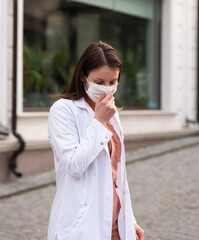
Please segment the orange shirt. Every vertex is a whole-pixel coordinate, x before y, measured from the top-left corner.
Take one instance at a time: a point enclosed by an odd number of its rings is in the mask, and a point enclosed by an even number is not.
[[[120,140],[112,125],[109,123],[106,124],[107,129],[111,131],[114,134],[108,143],[108,144],[111,160],[112,169],[113,185],[113,216],[112,231],[112,235],[111,240],[120,240],[118,229],[118,218],[119,212],[121,207],[119,198],[116,192],[117,184],[116,186],[117,174],[117,165],[120,160],[121,152],[121,145]]]
[[[108,147],[110,155],[112,168],[113,188],[113,209],[112,228],[112,235],[111,240],[120,240],[120,238],[118,230],[118,217],[121,206],[119,198],[116,191],[117,185],[116,186],[117,174],[117,165],[120,160],[121,152],[121,143],[119,138],[117,134],[112,125],[108,122],[106,125],[106,128],[110,131],[111,131],[113,135],[109,142],[108,143]],[[95,103],[86,95],[85,94],[85,99],[92,109],[95,111]]]

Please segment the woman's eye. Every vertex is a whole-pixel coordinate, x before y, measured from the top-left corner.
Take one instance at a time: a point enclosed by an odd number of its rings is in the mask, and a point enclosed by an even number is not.
[[[117,83],[115,81],[113,82],[108,83],[111,85],[115,85]]]

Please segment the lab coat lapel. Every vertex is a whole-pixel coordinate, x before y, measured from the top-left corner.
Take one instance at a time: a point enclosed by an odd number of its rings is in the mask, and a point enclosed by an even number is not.
[[[89,105],[84,98],[83,96],[81,99],[77,100],[74,101],[75,105],[79,107],[79,108],[83,108],[87,110],[91,118],[94,118],[94,111],[92,109]]]
[[[85,97],[80,98],[82,99],[76,100],[74,102],[78,107],[86,109],[88,113],[91,118],[91,121],[94,117],[95,113],[90,106],[86,101],[84,98]],[[110,156],[110,154],[108,148],[108,144],[106,144],[105,149],[106,153]]]
[[[119,118],[118,112],[116,112],[112,118],[109,120],[111,121],[109,121],[114,128],[117,134],[120,139],[121,143],[123,141],[123,137],[121,129],[121,124]]]

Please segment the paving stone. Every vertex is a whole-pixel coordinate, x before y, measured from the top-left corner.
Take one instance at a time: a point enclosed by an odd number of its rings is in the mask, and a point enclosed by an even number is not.
[[[135,151],[138,160],[145,156],[146,161],[133,161],[127,165],[127,174],[135,216],[139,224],[145,229],[145,240],[169,240],[173,239],[180,240],[188,240],[199,239],[199,223],[198,219],[199,213],[199,185],[198,181],[199,165],[199,145],[197,145],[198,138],[189,138],[172,141],[155,146],[148,147],[144,149]],[[49,216],[52,203],[55,192],[55,185],[53,184],[55,180],[54,172],[50,172],[18,181],[14,183],[4,184],[0,184],[0,221],[0,240],[46,240]],[[152,157],[152,153],[158,153],[158,148],[163,152]],[[168,151],[170,146],[171,152]]]
[[[175,239],[184,240],[199,239],[199,223],[198,219],[199,213],[199,183],[198,179],[199,167],[199,145],[191,148],[183,149],[179,151],[166,154],[162,156],[152,158],[146,161],[136,162],[133,164],[128,165],[127,170],[128,179],[133,203],[134,213],[138,222],[145,230],[145,239],[150,240],[158,239],[165,240]]]
[[[1,211],[0,218],[0,239],[2,240],[6,239],[7,240],[22,240],[41,239],[46,237],[50,210],[55,192],[55,186],[49,186],[42,188],[11,197],[6,199],[0,200],[0,213]]]
[[[0,198],[2,198],[19,193],[19,192],[23,192],[35,189],[36,188],[45,186],[51,184],[55,183],[55,174],[54,170],[52,171],[51,171],[34,176],[29,177],[20,179],[14,182],[12,182],[4,183],[0,184]]]

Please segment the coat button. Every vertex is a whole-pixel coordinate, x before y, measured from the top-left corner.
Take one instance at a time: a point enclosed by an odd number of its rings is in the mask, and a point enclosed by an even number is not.
[[[105,136],[105,139],[108,139],[108,136]]]
[[[103,145],[105,143],[102,142],[99,144]]]
[[[84,206],[87,206],[87,203],[84,203]]]

